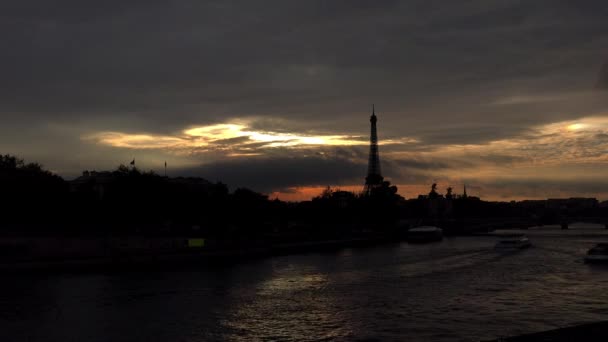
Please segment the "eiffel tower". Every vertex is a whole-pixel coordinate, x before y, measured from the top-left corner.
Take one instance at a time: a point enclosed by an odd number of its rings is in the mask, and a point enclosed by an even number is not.
[[[370,195],[373,189],[382,185],[383,179],[381,171],[378,147],[378,143],[377,130],[376,126],[377,118],[375,114],[375,107],[373,104],[372,110],[372,114],[370,118],[371,127],[370,144],[370,149],[369,156],[367,177],[365,179],[365,184],[363,192],[366,195]]]

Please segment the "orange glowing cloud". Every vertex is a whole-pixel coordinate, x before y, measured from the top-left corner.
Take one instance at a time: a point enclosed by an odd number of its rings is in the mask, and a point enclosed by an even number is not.
[[[139,149],[160,149],[170,151],[212,149],[247,149],[254,145],[256,149],[274,148],[279,147],[295,148],[310,146],[364,146],[369,143],[367,137],[346,135],[318,135],[252,130],[247,123],[236,122],[238,123],[225,123],[212,125],[191,127],[174,136],[147,134],[134,134],[119,132],[101,132],[86,136],[84,139],[94,141],[98,144],[120,148]],[[398,144],[415,142],[415,139],[404,139],[383,140],[383,144]],[[257,154],[253,151],[241,152],[233,152],[229,155],[236,156]]]

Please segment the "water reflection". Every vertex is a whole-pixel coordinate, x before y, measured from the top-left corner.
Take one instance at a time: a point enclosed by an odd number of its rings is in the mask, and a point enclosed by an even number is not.
[[[335,253],[299,255],[265,259],[210,269],[94,275],[31,277],[16,276],[6,277],[0,285],[0,327],[8,341],[64,341],[68,340],[115,341],[301,340],[348,340],[369,338],[383,340],[481,340],[608,318],[608,269],[584,264],[581,259],[588,247],[608,237],[603,229],[573,229],[567,232],[547,228],[527,231],[535,247],[516,253],[497,253],[492,249],[496,239],[489,237],[452,238],[433,245],[397,245],[339,251]]]

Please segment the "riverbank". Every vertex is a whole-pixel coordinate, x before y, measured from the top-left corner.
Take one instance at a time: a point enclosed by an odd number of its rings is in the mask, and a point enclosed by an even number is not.
[[[336,250],[344,248],[373,246],[385,243],[398,242],[400,239],[379,235],[372,237],[283,243],[261,244],[257,243],[219,246],[201,239],[174,238],[80,239],[31,239],[11,240],[12,245],[4,241],[4,247],[9,246],[11,250],[36,252],[16,258],[4,258],[0,263],[0,271],[7,272],[82,272],[115,271],[143,269],[149,270],[191,266],[195,264],[214,265],[270,256],[296,254]],[[192,240],[202,242],[202,246],[192,246]]]
[[[603,321],[601,322],[597,322],[562,328],[541,332],[526,334],[518,336],[498,339],[491,341],[494,342],[536,342],[540,341],[553,342],[565,342],[576,341],[599,342],[608,341],[608,321]]]

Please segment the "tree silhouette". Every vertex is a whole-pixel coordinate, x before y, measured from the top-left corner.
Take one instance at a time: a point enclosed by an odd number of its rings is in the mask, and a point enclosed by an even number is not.
[[[38,225],[38,229],[50,229],[49,224],[64,216],[66,208],[62,206],[68,196],[68,184],[59,177],[46,170],[39,163],[25,163],[23,159],[8,155],[0,155],[0,185],[1,193],[0,200],[3,211],[11,214],[3,216],[2,224],[6,227],[12,227],[21,226],[27,223]],[[43,222],[46,226],[40,226]]]
[[[439,197],[439,195],[436,189],[438,184],[434,183],[431,185],[431,190],[428,195],[429,198],[432,199]]]

